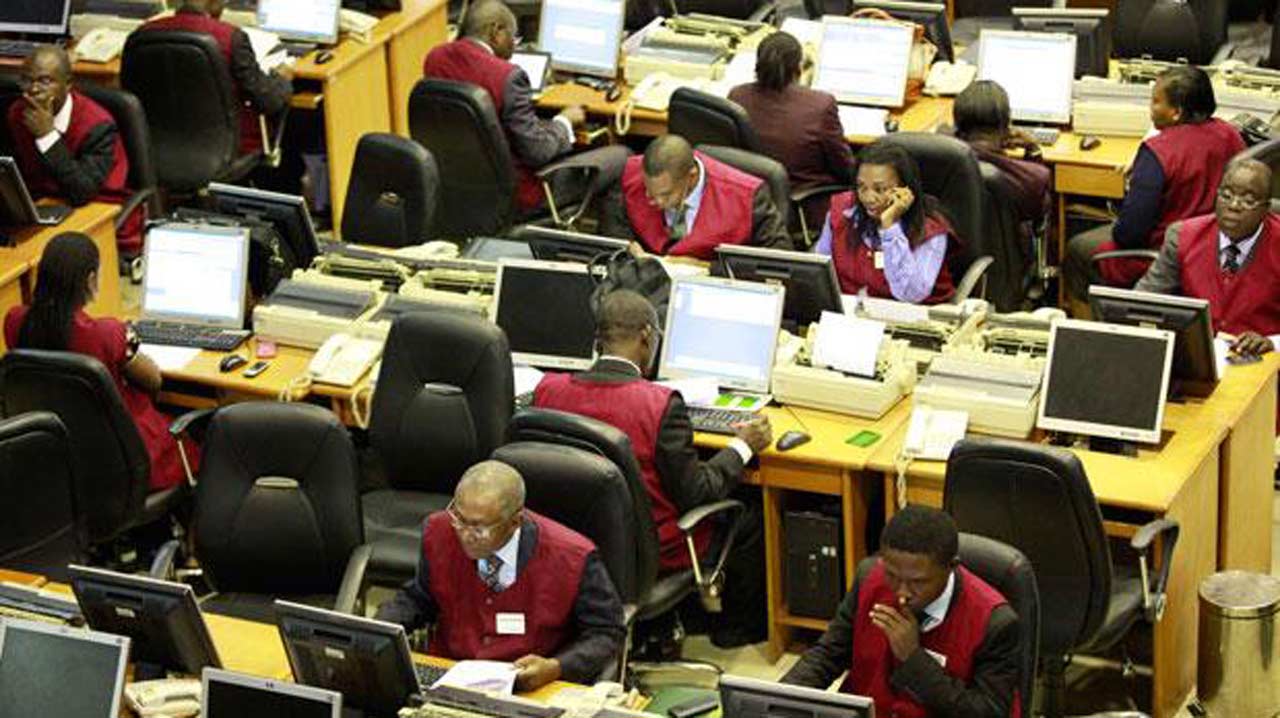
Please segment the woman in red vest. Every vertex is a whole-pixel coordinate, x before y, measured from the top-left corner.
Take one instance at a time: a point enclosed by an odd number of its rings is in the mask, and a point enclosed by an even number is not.
[[[933,304],[948,301],[954,294],[954,285],[946,262],[956,242],[952,229],[934,199],[924,194],[917,164],[903,149],[887,143],[877,142],[860,151],[855,179],[855,191],[843,192],[832,197],[821,237],[815,247],[816,252],[832,256],[843,294],[856,294],[865,290],[869,296],[915,303]]]
[[[124,405],[134,420],[150,458],[150,488],[154,491],[172,487],[185,478],[177,444],[168,431],[169,420],[154,407],[151,397],[160,389],[161,374],[153,360],[138,351],[138,339],[126,324],[114,318],[93,318],[84,313],[84,306],[93,300],[98,290],[99,251],[90,238],[80,233],[64,233],[54,238],[46,247],[39,263],[35,295],[30,306],[13,307],[4,318],[4,338],[8,347],[74,352],[90,356],[100,361],[115,381]],[[187,455],[194,465],[199,457],[189,444]]]

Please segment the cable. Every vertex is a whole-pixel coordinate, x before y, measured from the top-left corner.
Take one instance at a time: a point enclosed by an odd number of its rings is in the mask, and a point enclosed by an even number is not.
[[[628,134],[631,127],[632,119],[632,115],[635,105],[634,97],[629,97],[626,101],[618,106],[615,112],[614,124],[616,132],[620,137]]]

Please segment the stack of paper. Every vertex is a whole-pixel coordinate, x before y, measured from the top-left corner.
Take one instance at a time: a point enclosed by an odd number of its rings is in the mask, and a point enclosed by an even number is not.
[[[847,136],[856,136],[879,137],[885,134],[885,125],[889,112],[885,109],[863,107],[843,104],[838,106],[838,113],[843,132]]]

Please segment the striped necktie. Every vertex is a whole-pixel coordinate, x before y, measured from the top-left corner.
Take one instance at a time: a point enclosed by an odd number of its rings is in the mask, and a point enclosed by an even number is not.
[[[483,561],[483,565],[479,572],[480,579],[488,586],[490,590],[496,593],[502,591],[502,586],[499,577],[499,573],[503,564],[503,560],[494,554]]]
[[[1239,270],[1239,263],[1241,251],[1237,243],[1231,242],[1223,250],[1223,269],[1231,274],[1236,274]]]

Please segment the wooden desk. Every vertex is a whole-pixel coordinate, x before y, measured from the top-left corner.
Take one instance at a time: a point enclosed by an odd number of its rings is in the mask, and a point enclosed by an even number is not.
[[[385,46],[387,54],[389,93],[391,105],[393,131],[405,137],[410,136],[408,105],[412,89],[423,76],[423,62],[428,51],[434,47],[447,41],[448,3],[444,0],[402,0],[398,16],[390,30],[389,39]]]
[[[34,290],[38,263],[46,245],[55,237],[66,232],[80,232],[89,236],[98,248],[100,267],[98,296],[85,308],[90,315],[120,315],[121,305],[117,250],[114,222],[119,212],[119,206],[103,203],[91,203],[83,207],[77,208],[60,225],[49,227],[32,227],[12,232],[13,246],[0,247],[0,311],[6,311],[11,306],[29,302]]]

